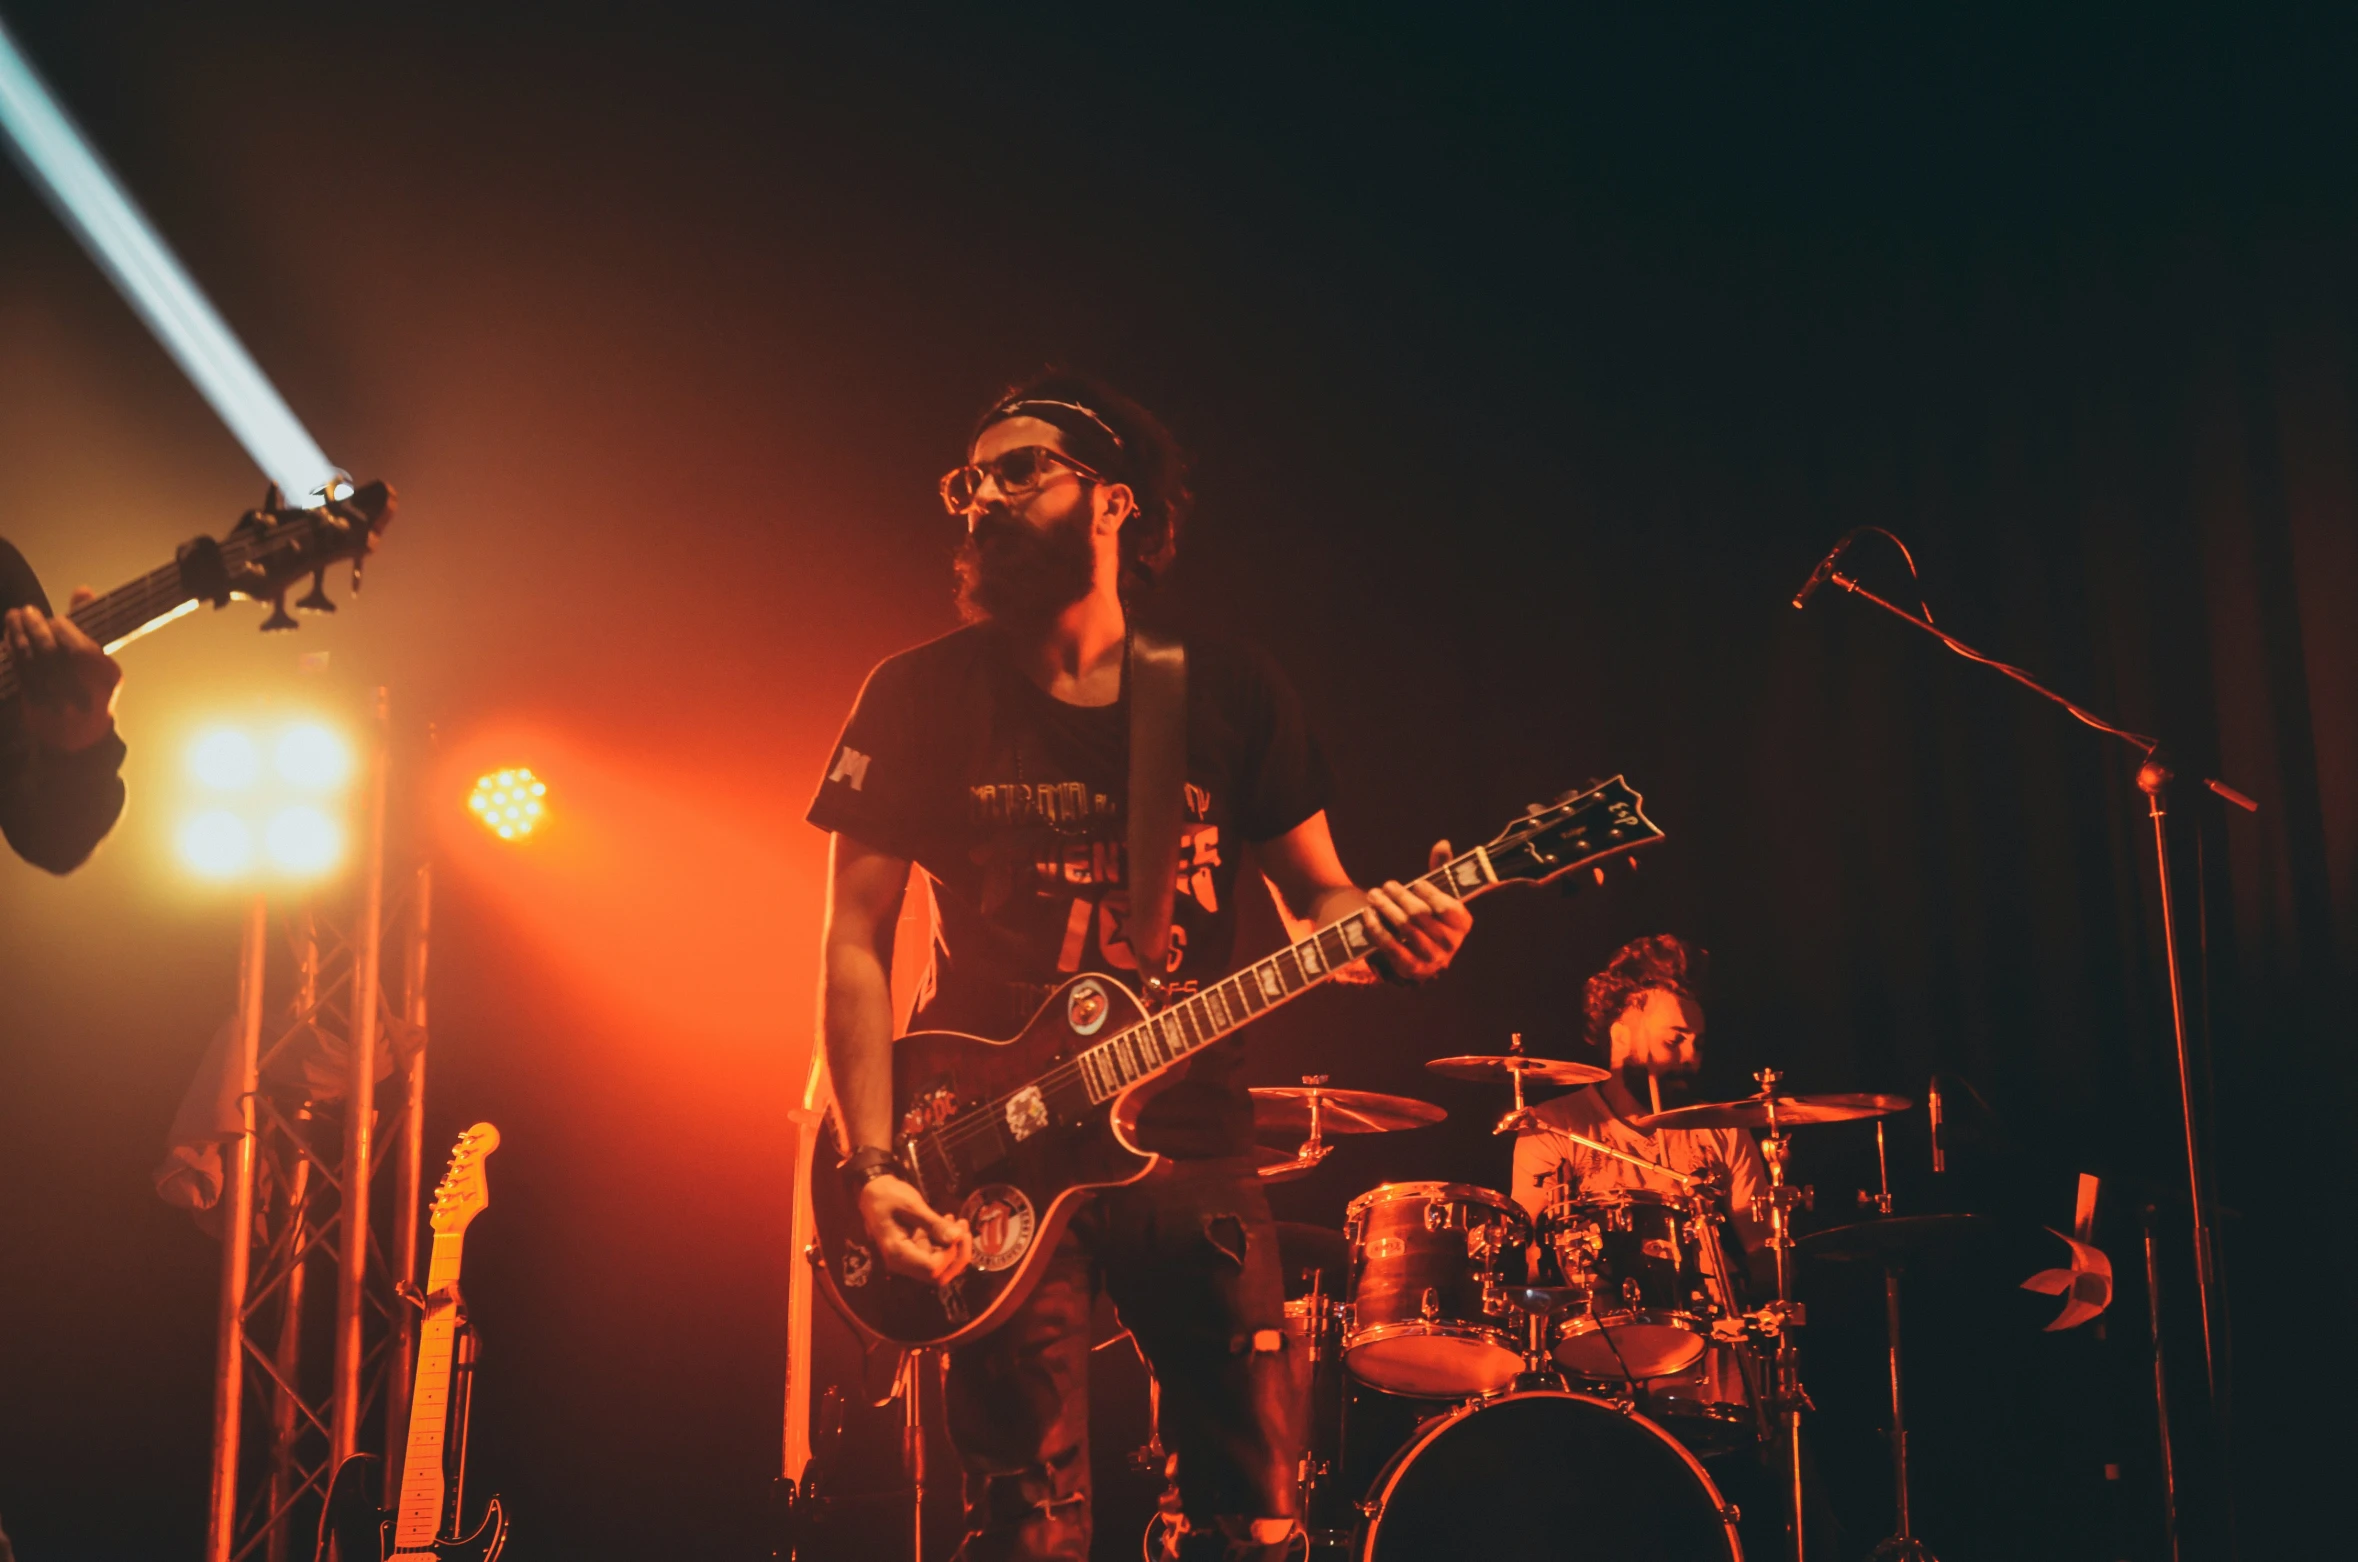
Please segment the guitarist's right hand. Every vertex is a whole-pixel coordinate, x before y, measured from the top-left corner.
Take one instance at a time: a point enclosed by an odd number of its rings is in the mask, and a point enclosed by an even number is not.
[[[972,1237],[967,1222],[935,1212],[913,1186],[898,1177],[875,1176],[861,1187],[858,1209],[870,1239],[889,1271],[937,1285],[946,1284],[964,1270],[972,1259]]]

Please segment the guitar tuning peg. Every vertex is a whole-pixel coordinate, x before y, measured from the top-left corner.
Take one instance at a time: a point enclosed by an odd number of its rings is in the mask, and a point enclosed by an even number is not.
[[[1625,862],[1629,870],[1633,872],[1637,871],[1640,865],[1640,859],[1633,854],[1625,857]]]
[[[352,595],[356,596],[361,592],[364,559],[356,557],[352,562],[349,589]]]
[[[260,627],[264,633],[281,630],[292,630],[298,627],[296,620],[288,613],[284,600],[284,591],[282,590],[273,597],[273,612]]]
[[[285,508],[282,491],[279,485],[274,481],[267,484],[261,507],[262,511],[275,513]]]
[[[1601,866],[1592,869],[1595,882],[1601,885],[1606,881],[1606,870]]]
[[[295,604],[299,610],[322,613],[334,613],[338,606],[327,596],[324,586],[325,566],[314,573],[314,584],[312,590]]]
[[[1524,812],[1526,816],[1541,814],[1549,805],[1537,802],[1533,802],[1525,806]]]

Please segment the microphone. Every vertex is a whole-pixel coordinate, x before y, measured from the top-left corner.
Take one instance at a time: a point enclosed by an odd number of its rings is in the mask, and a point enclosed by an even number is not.
[[[1817,565],[1792,599],[1792,606],[1798,610],[1803,608],[1809,598],[1832,574],[1837,563],[1858,534],[1854,531],[1845,535]]]
[[[1943,1103],[1937,1073],[1930,1080],[1927,1097],[1930,1125],[1932,1168],[1936,1174],[1945,1173],[1946,1149],[1943,1139],[1944,1128]]]

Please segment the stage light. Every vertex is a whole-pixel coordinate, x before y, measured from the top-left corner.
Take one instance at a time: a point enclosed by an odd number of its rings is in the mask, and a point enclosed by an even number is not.
[[[341,833],[335,823],[315,806],[303,804],[279,810],[269,821],[264,836],[265,851],[273,865],[285,873],[313,877],[333,867],[341,853]]]
[[[351,769],[350,751],[335,733],[318,723],[303,723],[287,729],[277,740],[273,757],[278,775],[286,781],[309,790],[329,790],[343,783]]]
[[[243,820],[229,810],[212,809],[189,818],[180,832],[179,847],[183,860],[201,876],[223,880],[244,873],[252,859],[251,833]]]
[[[203,786],[220,791],[241,791],[251,787],[259,777],[261,768],[260,754],[251,737],[245,732],[230,728],[216,728],[201,734],[190,748],[188,759],[191,772]]]
[[[292,503],[309,505],[338,472],[63,110],[8,32],[0,24],[0,129],[34,182],[254,460]]]
[[[325,877],[342,864],[347,826],[337,818],[332,798],[345,789],[355,767],[351,745],[332,727],[314,718],[282,718],[249,726],[220,725],[201,730],[187,750],[187,767],[194,784],[178,837],[179,857],[198,876],[215,881],[304,880]]]
[[[516,767],[485,774],[476,781],[468,806],[488,829],[506,841],[529,837],[546,817],[547,786],[527,768]]]

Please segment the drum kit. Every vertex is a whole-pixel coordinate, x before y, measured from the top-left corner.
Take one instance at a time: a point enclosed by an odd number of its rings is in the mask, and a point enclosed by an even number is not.
[[[1309,1416],[1300,1492],[1312,1553],[1381,1562],[1458,1553],[1504,1557],[1583,1555],[1740,1560],[1737,1514],[1703,1461],[1773,1448],[1794,1557],[1801,1555],[1799,1417],[1810,1407],[1795,1362],[1792,1215],[1813,1193],[1786,1180],[1792,1129],[1883,1117],[1911,1106],[1902,1096],[1778,1094],[1776,1070],[1761,1070],[1755,1096],[1659,1111],[1632,1121],[1639,1130],[1736,1128],[1758,1134],[1768,1185],[1746,1213],[1766,1230],[1775,1270],[1775,1297],[1746,1308],[1740,1246],[1727,1238],[1727,1171],[1682,1172],[1551,1123],[1548,1131],[1670,1184],[1662,1189],[1553,1187],[1535,1214],[1494,1189],[1446,1182],[1383,1183],[1349,1202],[1343,1232],[1290,1224],[1279,1227],[1287,1271],[1287,1326]],[[1321,1075],[1298,1086],[1252,1091],[1265,1179],[1305,1178],[1329,1156],[1334,1136],[1400,1131],[1442,1121],[1444,1109],[1416,1098],[1332,1089]],[[1519,1037],[1507,1053],[1435,1059],[1426,1066],[1441,1077],[1510,1086],[1513,1101],[1496,1132],[1532,1125],[1524,1084],[1594,1084],[1606,1069],[1523,1054]],[[1879,1220],[1827,1234],[1830,1257],[1885,1259]],[[1897,1446],[1901,1531],[1878,1555],[1929,1556],[1906,1532],[1904,1443]],[[1889,1216],[1888,1178],[1881,1196],[1864,1196]],[[1894,1281],[1894,1418],[1898,1418]]]

